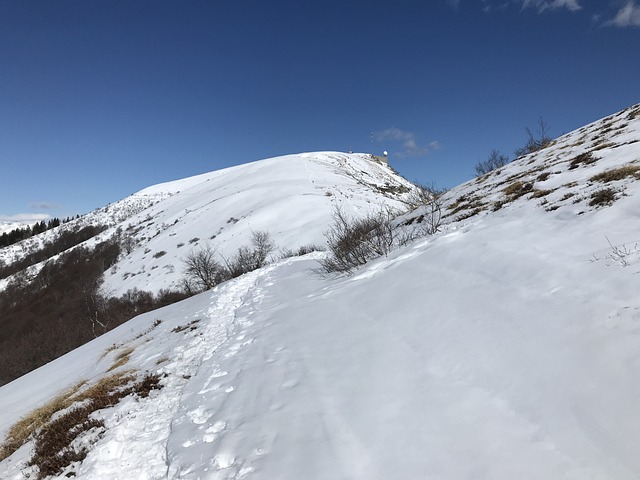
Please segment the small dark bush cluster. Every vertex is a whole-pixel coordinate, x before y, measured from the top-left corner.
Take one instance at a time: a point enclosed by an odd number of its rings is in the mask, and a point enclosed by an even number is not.
[[[172,333],[179,333],[188,330],[193,331],[197,329],[197,325],[200,321],[200,319],[196,319],[192,321],[185,325],[181,325],[177,326],[172,329]]]
[[[182,282],[183,290],[190,295],[206,291],[223,282],[267,265],[269,255],[277,248],[268,233],[263,231],[253,232],[250,245],[241,246],[233,257],[227,258],[218,255],[217,251],[209,246],[196,251],[192,251],[184,260],[185,268],[185,274]]]

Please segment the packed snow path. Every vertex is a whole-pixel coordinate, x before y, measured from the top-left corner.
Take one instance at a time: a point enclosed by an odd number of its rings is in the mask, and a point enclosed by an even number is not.
[[[200,440],[207,446],[226,428],[225,422],[219,420],[213,415],[233,388],[222,380],[228,373],[221,368],[218,350],[224,349],[223,358],[228,358],[250,343],[243,332],[252,323],[246,309],[260,302],[260,281],[270,273],[270,267],[244,275],[238,279],[220,286],[211,292],[212,305],[185,318],[185,331],[191,334],[190,340],[181,344],[177,344],[169,356],[171,360],[159,370],[165,375],[162,392],[142,402],[126,402],[118,406],[107,425],[108,431],[105,441],[100,442],[83,463],[77,476],[89,478],[132,479],[198,478],[189,475],[189,462],[193,460],[190,454],[176,458],[176,451],[196,452],[198,448],[188,449]],[[220,453],[212,458],[211,470],[230,467],[235,460]],[[200,439],[188,440],[194,427],[202,434]],[[195,464],[202,464],[201,454]]]

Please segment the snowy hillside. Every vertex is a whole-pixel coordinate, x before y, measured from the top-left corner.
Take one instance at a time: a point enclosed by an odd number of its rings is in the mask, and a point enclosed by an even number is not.
[[[119,372],[133,376],[130,383],[149,374],[160,383],[146,394],[132,394],[91,414],[92,424],[71,442],[70,452],[87,451],[84,461],[73,461],[54,478],[106,479],[311,479],[422,479],[467,480],[559,479],[635,480],[640,478],[640,229],[640,105],[557,139],[552,146],[450,191],[445,198],[448,223],[441,233],[419,240],[365,266],[349,277],[325,278],[312,273],[324,252],[286,259],[244,275],[184,301],[141,316],[49,364],[0,388],[0,435],[18,435],[11,427],[22,417],[24,425],[54,413],[52,398],[58,394],[56,419],[91,402],[83,394]],[[217,181],[214,174],[188,187],[164,189],[165,198],[134,221],[152,254],[193,236],[193,222],[209,218],[206,201],[190,206],[188,192],[197,191],[196,199]],[[33,479],[37,468],[28,465],[35,445],[32,437],[0,463],[0,478],[10,480]],[[221,245],[234,235],[230,228],[263,229],[267,211],[234,222],[210,225]],[[316,202],[349,197],[349,190],[325,192],[335,180],[315,181],[317,195],[300,194],[297,200],[309,212]],[[215,199],[220,203],[233,194],[248,213],[261,207],[220,180]],[[282,227],[271,230],[279,242],[313,240]],[[235,171],[244,188],[254,188],[248,177]],[[147,229],[142,219],[148,214],[154,225]],[[338,169],[335,178],[353,179]],[[311,169],[325,160],[303,163]]]
[[[335,206],[342,208],[347,215],[360,215],[364,212],[390,208],[403,210],[407,208],[403,201],[414,186],[368,154],[347,154],[332,152],[320,152],[272,158],[150,187],[61,227],[0,250],[0,260],[15,261],[52,238],[62,230],[87,225],[106,225],[110,227],[89,244],[112,237],[117,232],[128,240],[130,250],[106,275],[103,289],[107,294],[117,296],[133,288],[155,292],[163,288],[176,288],[183,274],[183,259],[191,251],[210,246],[223,255],[229,256],[250,239],[252,231],[267,231],[279,248],[295,249],[310,244],[322,245]]]

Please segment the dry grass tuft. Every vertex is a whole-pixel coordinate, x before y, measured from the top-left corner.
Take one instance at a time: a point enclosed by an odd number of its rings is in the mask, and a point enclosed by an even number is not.
[[[533,198],[539,198],[544,197],[554,192],[556,190],[552,189],[548,190],[543,190],[533,189],[532,199]]]
[[[591,152],[587,152],[578,155],[572,159],[569,166],[569,170],[575,169],[581,166],[585,166],[590,165],[597,162],[599,158],[594,157]]]
[[[128,347],[118,354],[115,359],[114,362],[108,370],[108,372],[112,371],[128,363],[130,359],[130,355],[134,352],[135,348],[133,347]]]
[[[612,204],[616,199],[616,190],[609,188],[600,190],[593,193],[590,198],[589,206],[596,206],[594,207],[603,206],[608,206]]]
[[[634,165],[627,165],[622,167],[606,171],[599,174],[595,175],[590,178],[591,181],[597,181],[602,183],[606,183],[614,181],[622,180],[628,177],[632,177],[636,179],[640,180],[640,166]]]
[[[506,195],[510,197],[510,200],[514,200],[532,191],[533,189],[533,183],[526,183],[519,181],[515,181],[503,190]]]

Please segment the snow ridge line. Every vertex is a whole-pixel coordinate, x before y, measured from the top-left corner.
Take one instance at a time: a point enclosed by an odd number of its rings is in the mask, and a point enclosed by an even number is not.
[[[158,372],[163,377],[163,389],[153,393],[146,399],[127,398],[104,420],[107,430],[104,438],[96,444],[78,470],[78,477],[99,480],[128,480],[132,478],[143,480],[161,480],[181,478],[180,472],[173,468],[168,447],[168,441],[174,429],[174,424],[183,422],[185,418],[179,411],[182,403],[191,393],[187,392],[191,377],[196,377],[203,363],[211,358],[240,328],[237,317],[237,311],[249,297],[255,301],[261,298],[252,293],[259,280],[270,272],[275,267],[267,267],[250,273],[219,286],[212,291],[212,305],[207,309],[195,313],[193,317],[206,318],[198,332],[190,341],[180,345],[171,353],[172,361],[161,368]]]

